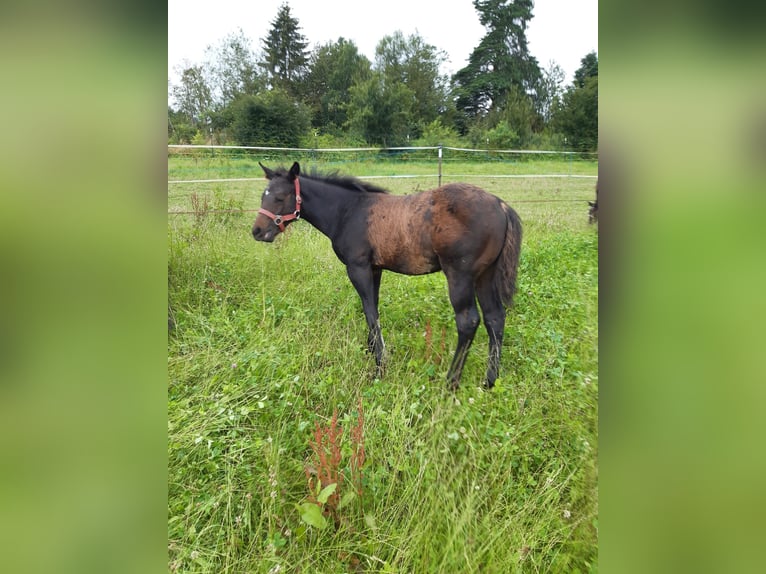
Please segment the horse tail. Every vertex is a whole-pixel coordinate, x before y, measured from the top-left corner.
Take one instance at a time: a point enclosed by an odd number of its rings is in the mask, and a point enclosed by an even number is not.
[[[494,287],[506,307],[510,307],[516,287],[517,270],[520,256],[522,237],[522,224],[520,218],[513,208],[503,202],[502,206],[506,214],[507,222],[504,244],[497,260],[494,276]]]

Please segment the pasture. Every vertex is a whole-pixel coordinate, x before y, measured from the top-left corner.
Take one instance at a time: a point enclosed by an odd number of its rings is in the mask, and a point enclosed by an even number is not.
[[[525,227],[515,303],[507,314],[500,375],[492,392],[481,389],[487,358],[488,337],[482,325],[477,332],[457,393],[446,390],[445,374],[458,337],[443,273],[413,277],[384,272],[380,295],[380,321],[388,352],[385,376],[377,380],[374,360],[365,349],[367,328],[359,299],[327,239],[305,222],[294,223],[272,245],[255,242],[249,232],[256,214],[237,211],[257,208],[266,180],[168,185],[168,306],[174,326],[168,333],[168,570],[173,572],[336,573],[345,572],[597,572],[598,527],[597,464],[598,334],[598,233],[588,223],[588,200],[594,197],[595,178],[522,179],[481,176],[467,180],[502,198],[518,212]],[[340,169],[351,175],[434,174],[434,163],[369,161],[336,165],[290,154],[284,157],[169,157],[169,180],[261,177],[258,159],[272,167],[298,160],[303,168]],[[468,161],[446,165],[443,183],[458,180],[450,175],[545,173],[596,174],[596,162],[532,159],[525,163]],[[396,194],[436,187],[435,177],[374,180]],[[323,476],[333,477],[337,486],[319,494]]]

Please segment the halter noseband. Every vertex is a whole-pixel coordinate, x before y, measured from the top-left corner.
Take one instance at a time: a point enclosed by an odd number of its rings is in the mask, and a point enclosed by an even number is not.
[[[263,214],[270,218],[279,228],[281,233],[285,231],[285,223],[290,221],[299,219],[301,214],[301,207],[302,199],[300,193],[300,186],[299,179],[297,176],[294,181],[295,183],[295,193],[296,207],[294,212],[290,214],[277,215],[263,208],[258,209],[258,213]]]

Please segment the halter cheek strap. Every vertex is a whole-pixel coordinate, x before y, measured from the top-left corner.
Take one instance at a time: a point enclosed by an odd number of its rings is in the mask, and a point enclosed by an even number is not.
[[[300,192],[300,184],[299,179],[297,176],[294,181],[295,183],[295,192],[296,208],[293,213],[287,214],[277,215],[263,208],[259,208],[258,212],[267,216],[279,227],[281,233],[285,231],[285,223],[290,221],[299,219],[301,214],[301,206],[302,200]]]

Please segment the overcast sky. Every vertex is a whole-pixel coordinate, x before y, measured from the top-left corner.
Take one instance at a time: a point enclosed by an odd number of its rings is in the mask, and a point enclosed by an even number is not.
[[[406,37],[416,32],[427,42],[450,55],[443,72],[452,74],[466,65],[470,54],[485,34],[471,0],[244,0],[168,0],[168,59],[169,77],[174,84],[177,80],[176,69],[187,64],[203,63],[205,49],[240,28],[253,43],[252,48],[258,52],[280,7],[286,1],[309,43],[309,49],[343,37],[353,41],[361,52],[373,62],[377,43],[385,36],[401,30]],[[530,52],[538,61],[541,68],[547,68],[550,60],[554,60],[566,73],[565,83],[569,84],[583,57],[591,51],[598,51],[598,0],[537,0],[526,33]]]

